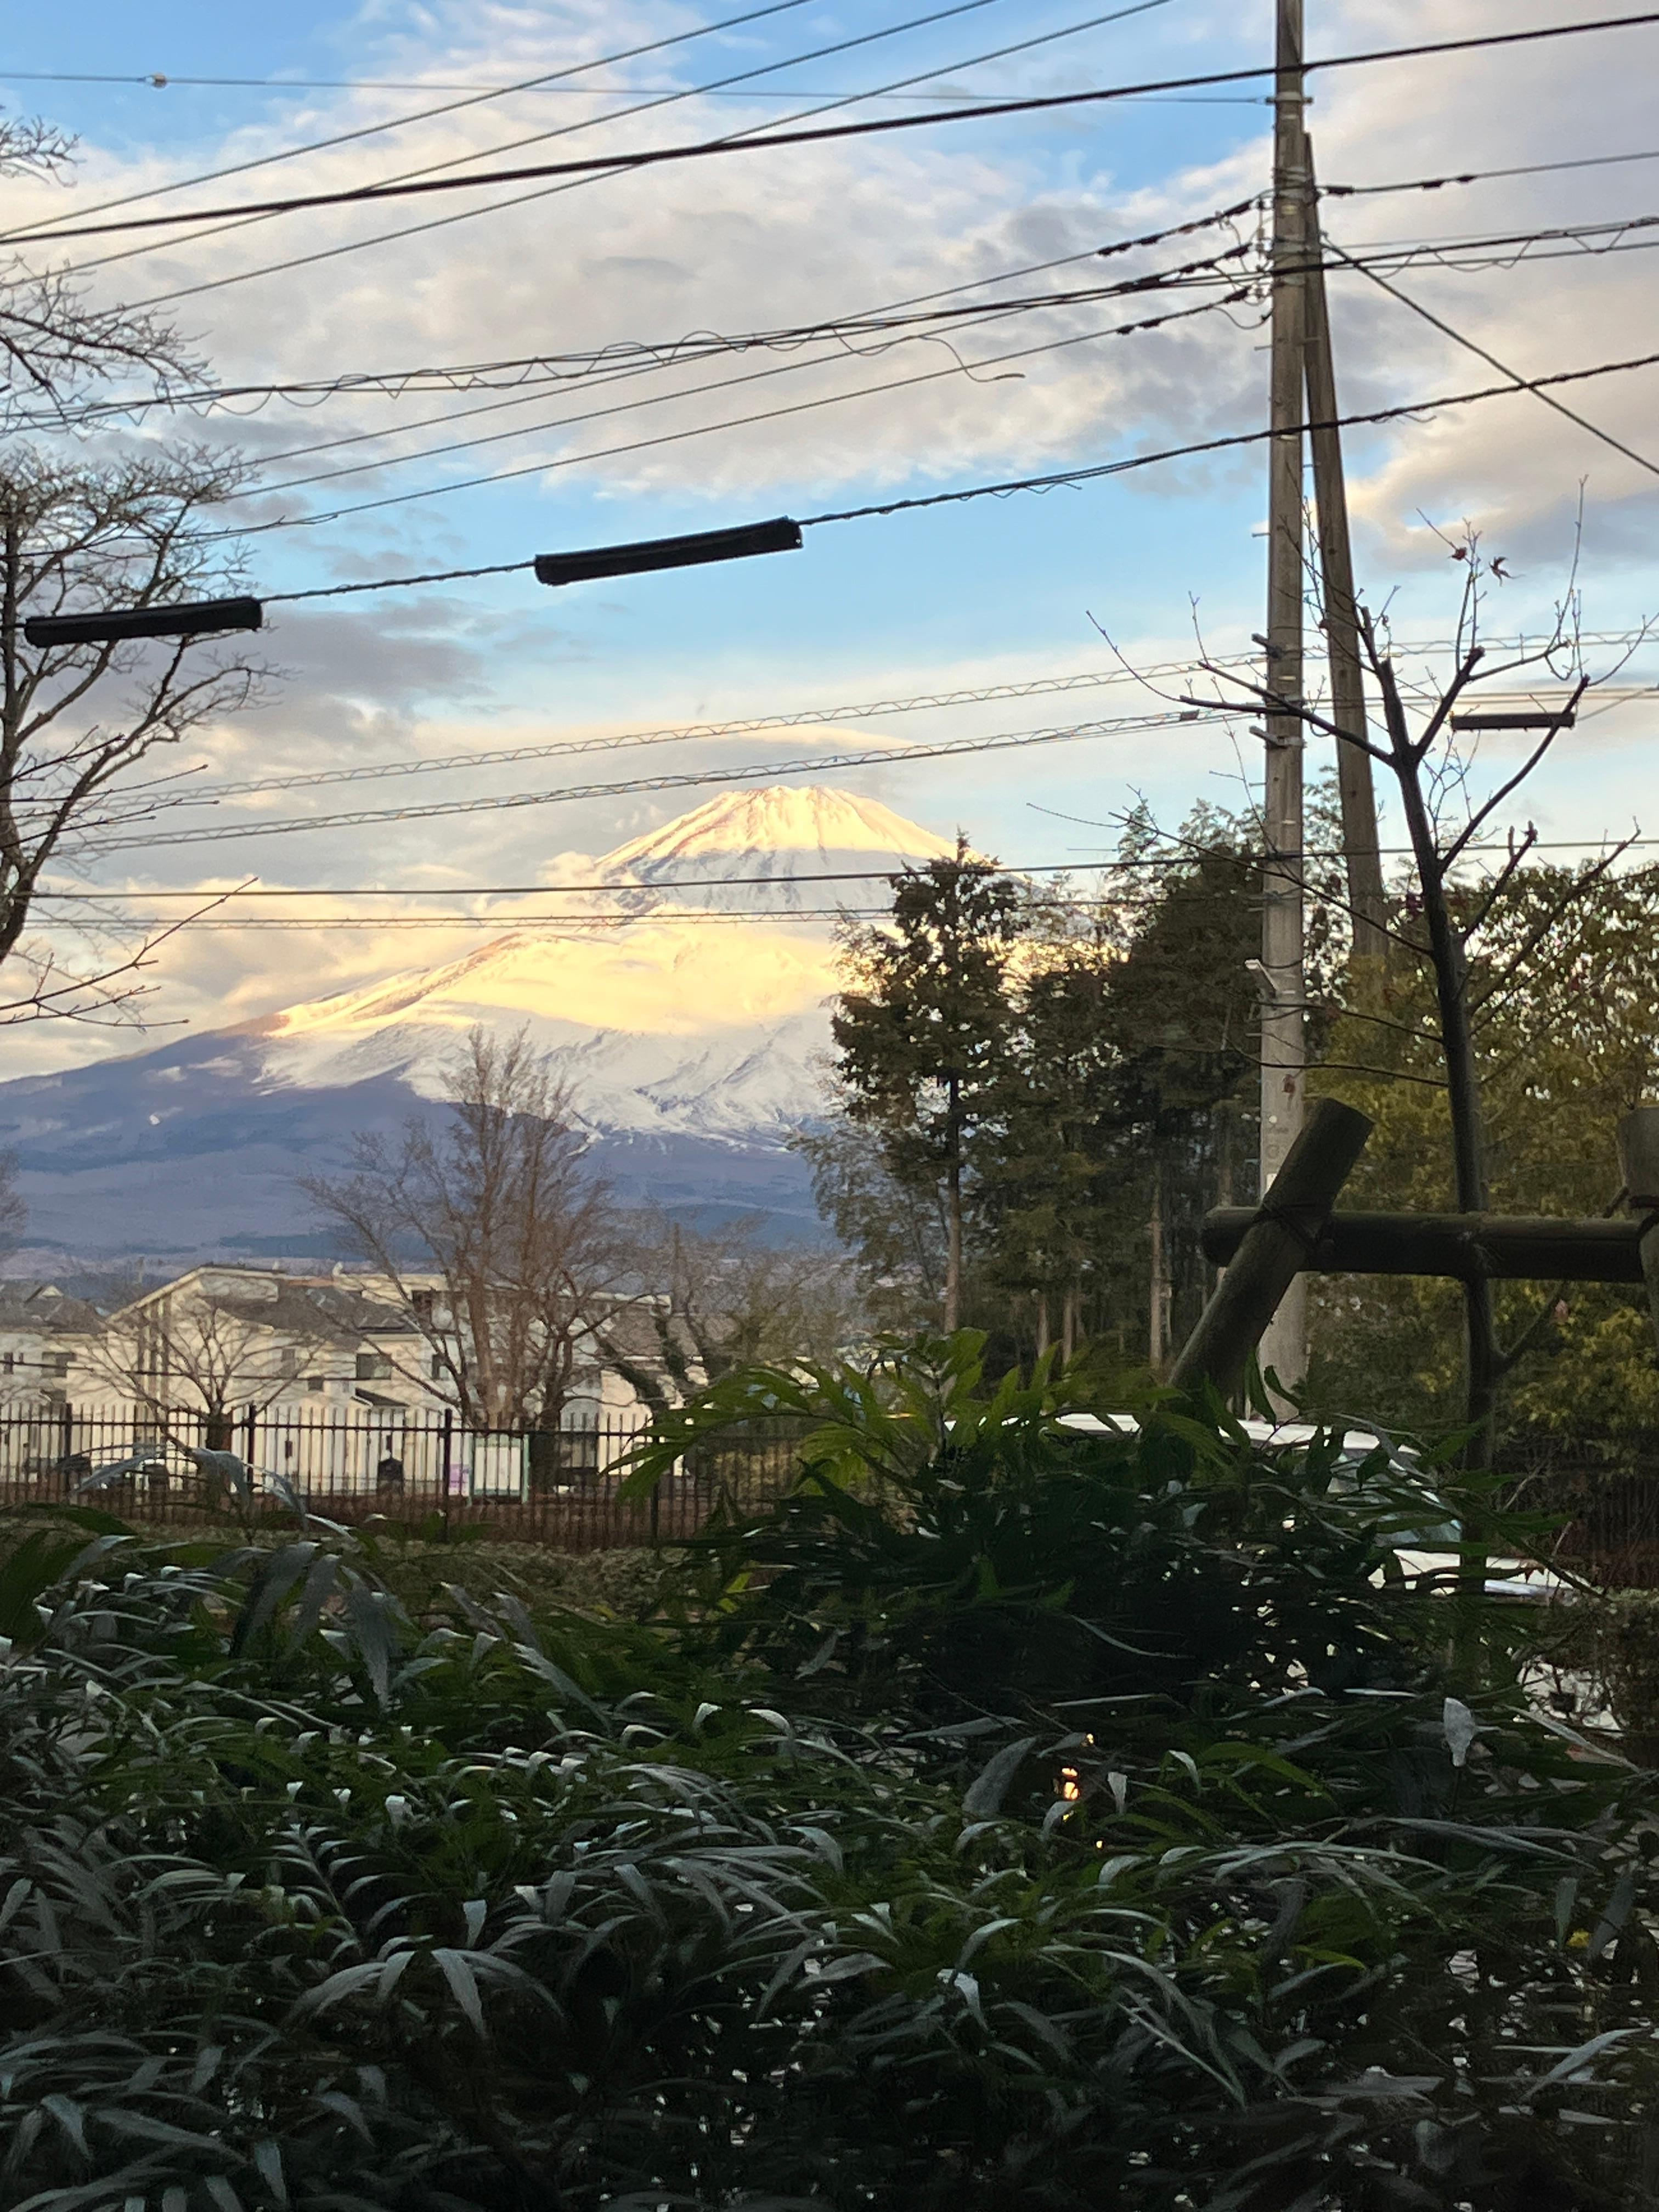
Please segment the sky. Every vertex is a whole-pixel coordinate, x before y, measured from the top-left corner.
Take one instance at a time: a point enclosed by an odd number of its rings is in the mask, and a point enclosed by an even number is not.
[[[1266,311],[1255,295],[1158,330],[1114,335],[1146,301],[1062,305],[904,343],[822,340],[675,359],[688,336],[776,331],[937,293],[993,300],[1170,266],[1254,238],[1256,212],[1102,264],[1094,252],[1259,196],[1268,179],[1270,114],[1261,82],[538,185],[19,248],[88,291],[173,319],[221,384],[269,384],[645,347],[624,366],[520,389],[354,394],[164,416],[82,441],[82,459],[173,438],[240,453],[247,490],[221,510],[249,587],[273,594],[787,515],[804,519],[1249,432],[1266,420]],[[511,901],[454,900],[464,927],[408,927],[453,888],[580,880],[595,856],[699,803],[709,785],[561,799],[574,785],[791,766],[778,781],[835,782],[1018,866],[1086,861],[1138,799],[1172,826],[1198,799],[1241,804],[1258,760],[1244,720],[1150,727],[1191,678],[1133,674],[1248,647],[1264,616],[1265,459],[1260,447],[1148,466],[1117,479],[810,527],[799,553],[550,592],[523,574],[276,606],[260,646],[276,672],[257,710],[194,733],[164,769],[198,783],[288,781],[158,816],[151,830],[196,840],[79,854],[58,879],[141,895],[246,882],[321,889],[303,932],[226,927],[249,908],[222,908],[159,948],[141,1011],[155,1037],[246,1019],[463,951]],[[1159,0],[1133,9],[1010,0],[925,9],[909,0],[797,0],[722,30],[717,0],[289,6],[279,16],[163,0],[139,10],[93,2],[68,17],[20,11],[0,45],[0,105],[49,117],[79,141],[67,181],[0,180],[7,226],[60,226],[131,194],[136,216],[348,187],[448,164],[528,163],[759,131],[817,111],[836,121],[1255,66],[1272,50],[1268,5]],[[1327,198],[1322,218],[1340,247],[1420,241],[1426,251],[1391,283],[1457,337],[1357,273],[1330,280],[1339,392],[1355,412],[1480,386],[1659,352],[1659,307],[1640,228],[1473,256],[1468,240],[1651,219],[1659,179],[1651,99],[1659,27],[1315,74],[1310,120],[1322,182],[1367,188],[1571,161],[1601,165]],[[1426,681],[1455,621],[1468,532],[1504,563],[1483,614],[1494,635],[1538,630],[1573,589],[1589,637],[1625,634],[1659,610],[1657,371],[1589,380],[1560,397],[1636,459],[1525,393],[1349,434],[1358,580]],[[1659,655],[1644,646],[1509,813],[1561,842],[1659,830],[1649,752]],[[1596,17],[1581,0],[1309,1],[1310,57]],[[1143,726],[976,756],[823,770],[835,754],[1119,720]],[[491,766],[478,753],[737,720],[780,723],[804,709],[841,709],[828,721]],[[33,1073],[143,1044],[130,1030],[51,1024],[8,1033],[5,1072]],[[324,813],[530,794],[544,804],[313,830]],[[1116,680],[1079,690],[893,711],[883,702],[1099,673]],[[330,787],[318,775],[437,757],[453,768]],[[1626,648],[1585,647],[1598,675]],[[1514,764],[1491,747],[1475,780]]]

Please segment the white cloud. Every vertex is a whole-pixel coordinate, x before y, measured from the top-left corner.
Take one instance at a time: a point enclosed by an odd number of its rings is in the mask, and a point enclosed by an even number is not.
[[[904,298],[1186,217],[1248,194],[1265,179],[1265,124],[1226,161],[1118,177],[1037,132],[988,155],[966,132],[734,158],[550,194],[528,205],[177,303],[229,380],[474,359],[776,325]],[[738,495],[928,487],[956,475],[1017,473],[1255,426],[1265,399],[1260,333],[1214,315],[1162,334],[1078,346],[1018,364],[1018,381],[975,383],[963,375],[549,473],[539,489],[550,509],[574,485],[729,506]],[[214,737],[202,756],[222,775],[485,748],[696,714],[674,668],[629,668],[609,696],[545,617],[501,619],[486,600],[435,596],[409,604],[287,611],[271,642],[295,678],[270,708]],[[1522,396],[1349,438],[1361,577],[1376,595],[1418,577],[1418,607],[1443,603],[1446,550],[1421,521],[1474,525],[1525,574],[1504,611],[1530,617],[1555,592],[1586,478],[1586,580],[1594,593],[1650,590],[1655,506],[1650,475]],[[1323,179],[1358,185],[1646,147],[1656,35],[1636,31],[1317,76],[1311,118]],[[1531,374],[1659,350],[1659,302],[1642,252],[1467,272],[1453,258],[1401,277],[1401,288],[1505,362]],[[604,848],[678,811],[697,794],[642,794],[614,802],[392,830],[247,851],[274,880],[422,884],[544,879],[556,846]],[[653,0],[482,9],[453,2],[386,21],[372,9],[349,33],[353,64],[387,76],[501,82],[694,20]],[[477,934],[335,929],[305,934],[200,932],[161,955],[162,1007],[212,1026],[465,950]],[[729,373],[768,380],[337,483],[343,502],[665,434],[938,368],[937,347],[804,368],[769,353],[732,362]],[[1326,203],[1328,227],[1342,243],[1527,229],[1646,212],[1659,204],[1659,162]],[[1356,410],[1487,383],[1496,374],[1358,276],[1331,280],[1341,396]],[[232,200],[278,183],[325,190],[492,148],[578,110],[521,101],[485,106],[210,187]],[[112,264],[94,281],[137,298],[228,275],[265,259],[432,218],[417,204],[268,223]],[[319,537],[313,557],[359,577],[416,552],[425,566],[466,557],[465,495],[369,516]],[[1320,14],[1316,52],[1511,29],[1503,0],[1352,0]],[[928,782],[884,770],[847,779],[944,830],[977,805],[998,829],[1024,819],[1022,778],[993,757]],[[1052,672],[1053,653],[999,641],[992,594],[982,645],[970,658],[884,655],[863,696]],[[410,94],[331,94],[198,150],[206,168],[416,106]],[[0,186],[8,215],[52,213],[178,173],[177,151],[112,155],[91,146],[74,196]],[[392,420],[393,403],[362,400],[308,412],[273,406],[240,427],[261,459]],[[1262,473],[1256,450],[1128,480],[1147,498],[1187,501],[1194,526]],[[1655,371],[1566,388],[1564,401],[1643,452]],[[631,145],[771,121],[776,106],[692,100],[622,126]],[[402,436],[406,449],[611,404],[663,381],[653,377]],[[823,691],[814,676],[784,684],[765,661],[715,670],[716,711],[761,710]],[[1203,756],[1123,744],[1089,755],[1114,797],[1147,770],[1205,784]],[[1181,68],[1232,60],[1240,25],[1212,8],[1170,15]],[[1096,308],[962,340],[975,356],[1114,320]],[[191,849],[153,864],[155,883],[186,882],[225,855]],[[507,157],[556,156],[617,139],[595,132]],[[953,731],[1018,726],[1007,707],[958,717]],[[350,447],[282,465],[284,476],[362,458]],[[1179,637],[1124,641],[1140,660],[1185,649]],[[695,68],[685,56],[643,64],[653,82]],[[1217,625],[1247,635],[1255,610],[1224,608]],[[1559,0],[1553,18],[1590,20],[1592,0]],[[1079,621],[1073,667],[1101,659]],[[669,378],[672,390],[729,372],[707,368]],[[1247,25],[1265,50],[1268,10],[1256,5]],[[321,811],[327,789],[294,798],[295,812]],[[436,416],[479,398],[401,408]],[[789,735],[792,754],[831,737]]]

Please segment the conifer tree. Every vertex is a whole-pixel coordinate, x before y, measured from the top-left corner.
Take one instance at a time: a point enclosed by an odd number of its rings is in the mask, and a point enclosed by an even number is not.
[[[1008,987],[1010,964],[1022,927],[1019,885],[990,862],[972,857],[965,839],[959,836],[956,855],[896,877],[891,915],[872,925],[848,924],[841,933],[848,983],[832,1020],[836,1072],[848,1119],[876,1133],[888,1174],[912,1193],[938,1192],[943,1203],[946,1246],[941,1320],[948,1331],[962,1322],[963,1228],[976,1139],[1003,1090],[1012,1018]]]

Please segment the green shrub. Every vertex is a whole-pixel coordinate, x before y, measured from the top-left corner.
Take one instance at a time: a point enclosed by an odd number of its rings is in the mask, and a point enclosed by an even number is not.
[[[1076,1385],[981,1391],[974,1340],[962,1338],[870,1374],[752,1375],[710,1392],[662,1437],[663,1456],[780,1400],[800,1421],[805,1474],[797,1495],[710,1534],[653,1622],[461,1589],[453,1625],[426,1626],[387,1586],[392,1557],[303,1537],[276,1550],[155,1545],[106,1528],[13,1551],[0,1570],[0,2199],[13,2211],[625,2212],[663,2206],[987,2212],[1454,2212],[1651,2204],[1653,1948],[1640,1777],[1537,1723],[1516,1686],[1525,1624],[1494,1615],[1480,1692],[1446,1672],[1448,1605],[1401,1582],[1386,1538],[1464,1502],[1376,1466],[1348,1485],[1328,1449],[1264,1456],[1221,1414],[1154,1409],[1138,1439],[1058,1427]]]

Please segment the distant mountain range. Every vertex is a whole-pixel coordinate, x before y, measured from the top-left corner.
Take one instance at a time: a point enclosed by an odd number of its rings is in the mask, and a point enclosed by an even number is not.
[[[443,1063],[473,1024],[531,1030],[592,1134],[594,1160],[626,1203],[653,1200],[691,1218],[763,1212],[781,1237],[817,1233],[806,1175],[783,1140],[819,1096],[813,1061],[827,1044],[835,910],[880,897],[878,876],[954,848],[871,799],[820,787],[781,787],[720,797],[604,857],[568,899],[569,921],[510,929],[460,958],[127,1057],[0,1085],[0,1143],[19,1156],[29,1261],[181,1264],[198,1258],[310,1256],[327,1249],[296,1180],[343,1167],[357,1131],[397,1129],[412,1115],[435,1115]]]

